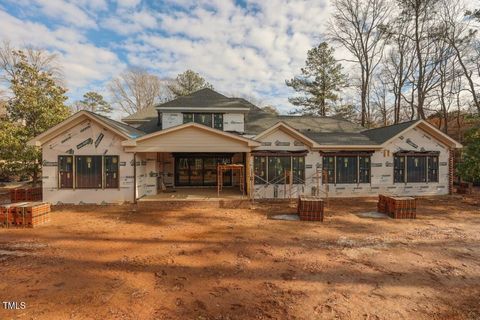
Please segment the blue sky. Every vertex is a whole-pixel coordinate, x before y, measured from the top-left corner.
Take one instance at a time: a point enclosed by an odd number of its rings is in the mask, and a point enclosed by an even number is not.
[[[169,0],[161,1],[129,0],[114,1],[102,0],[0,0],[0,40],[8,40],[15,46],[31,46],[57,53],[64,72],[71,100],[76,99],[90,89],[104,94],[108,98],[106,86],[111,79],[130,66],[143,67],[163,78],[172,78],[187,69],[192,69],[200,73],[220,92],[229,95],[255,96],[264,104],[272,104],[285,113],[291,108],[287,99],[293,93],[285,84],[285,80],[298,73],[305,60],[307,50],[320,42],[328,16],[329,8],[326,0],[309,1],[272,0],[212,1]]]

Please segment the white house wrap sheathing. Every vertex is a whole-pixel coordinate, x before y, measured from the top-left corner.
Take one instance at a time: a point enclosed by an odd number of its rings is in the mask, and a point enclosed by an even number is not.
[[[293,191],[281,185],[254,185],[255,198],[284,198],[301,194],[312,195],[312,188],[320,187],[320,196],[325,196],[326,191],[330,197],[374,196],[380,193],[400,195],[439,195],[448,193],[449,172],[448,167],[449,151],[448,147],[438,141],[419,128],[411,128],[401,136],[386,144],[382,150],[375,151],[371,157],[371,183],[339,184],[329,184],[327,189],[321,182],[317,184],[317,176],[316,171],[322,172],[322,158],[318,150],[311,150],[310,148],[281,130],[277,130],[258,140],[265,146],[255,149],[293,151],[308,150],[305,160],[306,169],[305,174],[306,180],[304,185],[293,185]],[[439,151],[439,182],[419,183],[393,183],[393,161],[394,153],[401,150],[416,151]]]
[[[42,156],[43,200],[53,204],[62,203],[71,203],[75,204],[84,203],[93,203],[97,204],[106,203],[116,203],[129,201],[133,201],[134,178],[133,161],[133,153],[125,153],[121,144],[123,138],[90,120],[85,121],[49,141],[42,147]],[[115,189],[58,189],[58,155],[115,155],[119,156],[119,188]],[[142,156],[137,156],[137,163],[140,162],[140,166],[137,169],[137,176],[141,177],[138,182],[138,191],[139,195],[146,193],[146,183],[142,177],[145,166],[142,162]]]

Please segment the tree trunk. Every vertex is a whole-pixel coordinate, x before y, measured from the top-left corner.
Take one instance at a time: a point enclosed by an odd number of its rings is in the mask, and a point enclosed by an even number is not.
[[[453,47],[456,53],[457,57],[458,60],[461,66],[469,85],[473,100],[477,109],[478,114],[480,115],[480,102],[476,94],[475,85],[472,79],[471,74],[464,63],[463,62],[460,52],[457,46],[453,44]]]

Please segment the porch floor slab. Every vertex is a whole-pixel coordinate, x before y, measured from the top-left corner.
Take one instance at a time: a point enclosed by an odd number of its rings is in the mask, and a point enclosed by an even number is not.
[[[158,194],[146,196],[138,200],[139,202],[158,201],[173,201],[177,200],[182,201],[189,200],[196,201],[201,200],[205,201],[212,200],[220,200],[224,199],[235,200],[242,200],[247,199],[247,195],[242,195],[242,192],[236,187],[224,187],[218,196],[216,188],[200,188],[182,187],[178,187],[171,190],[170,189],[165,192],[159,191],[158,190]]]

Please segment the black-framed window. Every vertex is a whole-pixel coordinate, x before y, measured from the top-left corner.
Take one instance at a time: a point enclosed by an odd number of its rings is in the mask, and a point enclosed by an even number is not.
[[[223,114],[219,113],[215,113],[213,116],[214,120],[213,122],[214,126],[213,126],[214,128],[219,130],[223,130]]]
[[[278,183],[290,183],[290,171],[292,175],[292,184],[303,184],[305,180],[305,156],[298,156],[282,155],[280,156],[254,156],[254,170],[255,178],[254,180],[255,184]]]
[[[75,156],[76,188],[102,188],[102,156]]]
[[[334,183],[335,181],[335,157],[333,156],[324,156],[323,159],[323,169],[326,175],[326,179],[328,182],[329,183]],[[321,180],[324,182],[326,182],[322,180],[324,179]]]
[[[336,156],[336,183],[342,184],[343,183],[357,183],[358,179],[358,168],[357,164],[358,158],[357,156]]]
[[[325,155],[322,157],[323,171],[326,176],[323,176],[322,183],[344,184],[363,183],[370,183],[371,169],[371,162],[370,155],[358,154],[357,155],[353,154],[338,154],[334,155]]]
[[[304,156],[293,156],[292,159],[292,169],[293,183],[296,184],[304,184],[305,180],[305,160]]]
[[[394,156],[394,183],[401,183],[405,182],[405,157],[403,156]]]
[[[210,127],[221,130],[223,130],[223,114],[221,113],[183,113],[183,124],[193,122],[201,124]]]
[[[427,158],[423,156],[407,156],[407,182],[427,182]]]
[[[265,184],[267,180],[267,157],[263,156],[255,156],[254,159],[254,175],[255,175],[254,179],[254,183],[257,184]]]
[[[439,166],[438,156],[429,156],[428,159],[428,181],[431,182],[438,182],[439,180],[438,172]]]
[[[194,122],[197,123],[210,127],[212,127],[212,114],[210,113],[194,113]]]
[[[193,122],[193,113],[183,113],[183,121],[184,125],[186,123]]]
[[[73,188],[73,156],[66,155],[64,156],[58,156],[59,183],[58,184],[60,189],[69,189]]]
[[[359,182],[362,183],[370,183],[371,172],[371,168],[370,157],[364,156],[359,156]]]
[[[438,182],[438,168],[439,164],[437,155],[429,155],[416,154],[412,155],[394,155],[394,183],[415,183]]]
[[[119,186],[119,157],[117,156],[105,156],[104,159],[104,174],[105,188],[118,188]]]
[[[268,183],[278,183],[289,179],[285,176],[285,172],[291,170],[291,157],[286,157],[268,156]],[[287,184],[290,181],[286,181]]]

